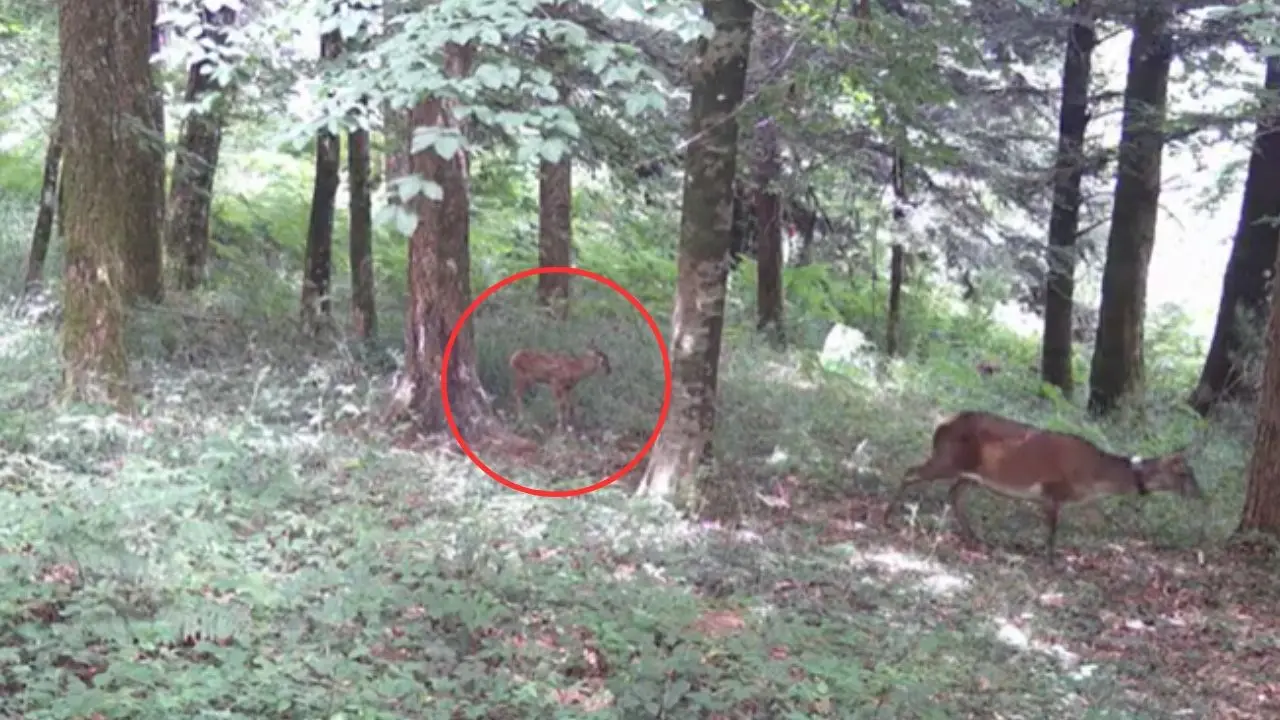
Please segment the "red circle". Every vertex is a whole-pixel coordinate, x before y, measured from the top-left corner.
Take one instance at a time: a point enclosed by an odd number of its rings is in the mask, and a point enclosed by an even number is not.
[[[668,349],[656,322],[640,301],[617,283],[597,273],[574,267],[536,267],[516,273],[496,283],[480,293],[462,313],[453,328],[443,353],[440,379],[443,411],[451,433],[466,456],[487,475],[507,487],[527,494],[543,497],[573,497],[588,494],[608,486],[635,468],[653,448],[666,421],[672,397],[672,371]],[[655,337],[662,357],[664,376],[663,400],[656,425],[646,443],[628,463],[615,473],[591,485],[576,489],[551,491],[524,486],[505,477],[493,470],[478,457],[461,435],[452,412],[448,390],[448,367],[455,344],[462,328],[476,309],[495,292],[519,280],[542,274],[567,274],[589,278],[608,287],[623,297],[641,314]]]

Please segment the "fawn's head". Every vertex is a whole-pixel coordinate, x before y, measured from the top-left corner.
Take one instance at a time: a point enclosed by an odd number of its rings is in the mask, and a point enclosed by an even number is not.
[[[1153,458],[1144,459],[1136,465],[1135,470],[1148,490],[1170,492],[1193,499],[1203,499],[1204,495],[1198,483],[1192,468],[1186,459],[1184,450]]]

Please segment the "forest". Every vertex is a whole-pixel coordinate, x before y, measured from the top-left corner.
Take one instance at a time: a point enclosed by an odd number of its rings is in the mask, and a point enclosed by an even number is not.
[[[1276,718],[1280,708],[1280,291],[1280,3],[1225,0],[0,0],[0,717],[53,720],[205,718]]]

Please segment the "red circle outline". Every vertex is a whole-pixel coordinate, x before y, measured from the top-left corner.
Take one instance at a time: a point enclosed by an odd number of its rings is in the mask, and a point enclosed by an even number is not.
[[[453,328],[442,355],[440,378],[443,412],[452,435],[465,455],[488,476],[511,489],[531,495],[543,497],[574,497],[588,494],[608,486],[635,468],[653,448],[667,419],[672,397],[673,381],[669,351],[657,323],[640,301],[619,284],[595,272],[573,267],[548,266],[531,268],[514,274],[496,283],[480,293],[462,313]],[[644,318],[656,340],[661,354],[664,374],[664,393],[658,420],[653,431],[645,444],[629,462],[615,473],[591,485],[574,489],[553,491],[527,487],[508,479],[495,471],[482,461],[463,438],[457,426],[450,404],[448,388],[448,369],[453,350],[462,328],[477,308],[487,299],[499,290],[517,281],[540,274],[567,274],[585,277],[605,285],[626,299]]]

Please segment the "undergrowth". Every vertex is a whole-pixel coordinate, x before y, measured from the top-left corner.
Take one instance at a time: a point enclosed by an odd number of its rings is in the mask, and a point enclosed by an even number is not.
[[[143,408],[134,420],[57,403],[56,327],[2,314],[0,340],[0,713],[25,718],[279,717],[283,718],[768,717],[913,718],[1210,716],[1227,690],[1134,682],[1143,672],[1105,652],[1085,658],[1120,596],[1193,553],[1214,553],[1239,516],[1248,416],[1205,425],[1174,401],[1197,357],[1164,365],[1147,404],[1103,425],[1034,380],[1035,346],[976,311],[953,311],[944,297],[917,292],[909,307],[906,357],[861,367],[822,363],[817,348],[837,320],[875,335],[873,296],[805,267],[788,275],[793,347],[784,353],[759,342],[750,330],[750,267],[735,272],[720,380],[714,482],[733,503],[736,525],[682,521],[663,507],[629,500],[622,483],[580,499],[549,500],[513,493],[452,452],[399,450],[377,418],[399,348],[404,257],[384,248],[379,295],[382,330],[372,353],[342,339],[307,340],[294,323],[301,196],[277,186],[249,220],[223,207],[219,274],[208,293],[135,314],[129,335]],[[1034,566],[1042,530],[1032,510],[975,496],[974,518],[995,549],[982,564],[968,563],[930,511],[917,527],[936,526],[911,545],[871,527],[883,493],[924,453],[939,414],[978,407],[1085,436],[1117,452],[1158,453],[1186,443],[1211,502],[1195,509],[1168,498],[1104,503],[1101,519],[1068,512],[1059,544],[1078,548],[1079,568],[1106,556],[1112,570],[1055,574]],[[592,341],[611,355],[616,372],[586,381],[576,390],[583,434],[554,440],[561,452],[587,454],[623,440],[622,459],[651,431],[661,399],[662,367],[650,329],[619,299],[576,285],[573,324],[548,323],[526,308],[533,288],[519,283],[497,296],[474,320],[481,375],[501,414],[511,408],[505,358],[530,344],[575,352]],[[644,238],[670,236],[669,219],[607,207],[583,191],[579,260],[631,288],[667,334],[675,262]],[[490,213],[476,229],[477,285],[529,265],[528,246]],[[1,201],[0,259],[22,258],[30,206]],[[588,485],[610,468],[580,465],[569,478],[552,464],[529,462],[522,483]],[[529,400],[530,417],[515,429],[548,445],[555,414],[544,391]],[[763,501],[781,486],[797,488],[784,511]],[[335,307],[344,307],[345,275],[336,270]],[[974,365],[993,358],[1003,369],[983,377]],[[1020,541],[1027,554],[1003,554]]]

